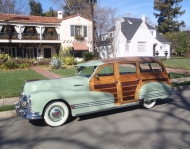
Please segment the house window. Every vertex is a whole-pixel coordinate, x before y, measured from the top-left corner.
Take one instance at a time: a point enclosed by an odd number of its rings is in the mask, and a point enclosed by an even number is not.
[[[163,46],[162,50],[165,51],[166,51],[166,45],[163,45]]]
[[[150,32],[153,36],[153,31],[151,31]]]
[[[146,42],[142,41],[141,41],[139,42],[138,43],[138,52],[145,52],[146,50]]]
[[[128,52],[129,52],[129,46],[128,42],[125,46],[125,51]]]
[[[87,37],[87,26],[77,25],[71,25],[71,36],[80,36]]]

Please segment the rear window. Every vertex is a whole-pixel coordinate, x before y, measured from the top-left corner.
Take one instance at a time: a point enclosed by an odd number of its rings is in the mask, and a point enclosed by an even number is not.
[[[159,65],[161,64],[155,63],[140,63],[140,72],[143,72],[141,73],[146,72],[163,72],[163,68]]]

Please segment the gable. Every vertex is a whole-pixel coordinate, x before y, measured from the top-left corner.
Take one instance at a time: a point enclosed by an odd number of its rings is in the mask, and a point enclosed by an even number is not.
[[[124,35],[125,36],[127,40],[131,40],[138,29],[142,22],[137,22],[133,24],[129,24],[128,21],[126,24],[126,20],[125,22],[121,22],[121,30]]]

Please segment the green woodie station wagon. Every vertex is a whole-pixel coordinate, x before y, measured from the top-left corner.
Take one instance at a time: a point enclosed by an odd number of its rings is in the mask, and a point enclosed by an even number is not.
[[[52,126],[59,126],[64,124],[67,120],[69,116],[78,116],[105,110],[126,107],[136,105],[142,105],[146,108],[152,108],[156,103],[156,99],[165,99],[171,96],[172,88],[168,74],[163,64],[159,59],[152,57],[120,57],[118,58],[114,58],[90,61],[76,65],[78,72],[76,76],[65,78],[48,80],[26,81],[19,102],[15,103],[17,115],[29,120],[44,119],[47,125]]]

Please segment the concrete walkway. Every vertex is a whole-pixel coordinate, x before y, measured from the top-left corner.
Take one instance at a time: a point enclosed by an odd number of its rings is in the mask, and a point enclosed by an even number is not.
[[[35,66],[31,68],[33,70],[37,72],[50,79],[58,78],[62,78],[63,77],[56,74],[46,70],[45,69],[38,66]],[[12,105],[19,100],[18,97],[11,97],[13,98],[8,98],[0,99],[0,106],[7,105]],[[17,115],[16,114],[14,110],[10,111],[0,112],[0,119],[5,118],[13,117]],[[165,68],[168,70],[166,71],[179,73],[186,74],[190,74],[190,70],[183,70],[179,69]],[[178,82],[178,83],[186,81],[190,81],[190,77],[185,77],[187,78],[181,78],[171,79],[171,82]],[[182,87],[177,87],[176,90],[183,88],[190,88],[190,86],[186,86]]]
[[[46,70],[45,69],[38,66],[35,66],[31,68],[33,70],[39,73],[47,78],[52,79],[57,78],[61,78],[63,77],[56,74]]]
[[[186,74],[190,74],[190,70],[176,69],[170,68],[166,68],[167,71],[172,72]]]

